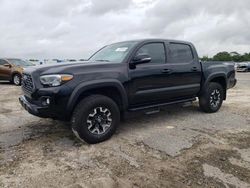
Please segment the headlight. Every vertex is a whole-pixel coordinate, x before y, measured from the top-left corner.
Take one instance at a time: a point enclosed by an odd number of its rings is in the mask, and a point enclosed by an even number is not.
[[[45,75],[40,77],[40,81],[43,85],[50,86],[59,86],[64,83],[73,79],[73,75],[65,74],[57,74],[55,75]]]

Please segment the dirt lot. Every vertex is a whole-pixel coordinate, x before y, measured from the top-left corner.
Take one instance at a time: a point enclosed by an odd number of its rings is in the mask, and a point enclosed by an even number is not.
[[[23,110],[19,104],[17,98],[22,93],[19,87],[12,86],[7,83],[0,83],[0,187],[69,187],[73,188],[86,187],[169,187],[250,187],[250,73],[237,74],[238,82],[237,86],[228,92],[228,99],[218,113],[208,114],[199,111],[197,103],[185,107],[173,106],[157,114],[151,115],[140,115],[139,117],[130,119],[122,123],[117,132],[109,141],[95,145],[89,145],[79,142],[65,123],[46,119],[41,119],[30,115]]]

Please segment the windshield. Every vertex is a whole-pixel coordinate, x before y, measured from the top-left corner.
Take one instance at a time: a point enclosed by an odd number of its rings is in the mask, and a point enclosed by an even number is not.
[[[18,66],[26,67],[27,66],[33,66],[33,64],[29,62],[24,61],[20,59],[7,59],[10,63],[15,65]]]
[[[122,42],[113,44],[106,46],[100,50],[91,57],[90,57],[89,61],[97,61],[110,62],[121,63],[134,45],[137,43],[133,41],[129,41],[131,42]]]

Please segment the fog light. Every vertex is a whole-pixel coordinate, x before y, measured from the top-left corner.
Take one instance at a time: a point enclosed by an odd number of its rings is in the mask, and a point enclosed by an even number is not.
[[[47,105],[51,104],[50,103],[50,99],[48,97],[46,100]]]
[[[49,97],[42,97],[42,100],[41,101],[43,106],[47,106],[50,105],[51,101]]]

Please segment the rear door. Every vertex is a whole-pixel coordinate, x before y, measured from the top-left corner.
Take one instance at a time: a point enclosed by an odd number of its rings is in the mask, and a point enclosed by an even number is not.
[[[195,97],[199,91],[200,90],[201,76],[201,66],[197,55],[195,49],[191,44],[172,42],[168,42],[167,45],[167,68],[172,71],[171,79],[171,83],[169,83],[169,91],[168,95],[170,100],[187,99],[185,98]]]

